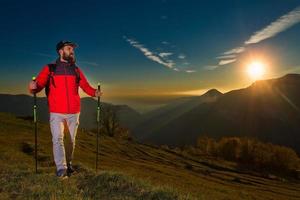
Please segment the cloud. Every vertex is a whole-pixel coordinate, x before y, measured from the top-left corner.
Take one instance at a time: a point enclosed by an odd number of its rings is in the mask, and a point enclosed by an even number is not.
[[[177,64],[174,60],[169,59],[168,57],[174,54],[173,52],[161,52],[159,53],[153,52],[147,48],[142,44],[136,40],[131,38],[126,37],[128,36],[123,36],[123,37],[129,44],[143,53],[145,57],[146,57],[151,60],[160,64],[175,71],[179,71],[189,73],[197,72],[195,70],[189,69],[179,69],[177,66],[176,68]],[[187,57],[183,54],[179,54],[178,58],[180,59],[184,59]],[[165,41],[163,41],[162,44],[169,45],[169,43]],[[185,65],[189,65],[189,63],[185,61]]]
[[[244,46],[237,47],[227,51],[221,54],[222,55],[215,58],[219,59],[219,66],[224,65],[235,62],[238,55],[246,50],[247,45],[258,43],[264,40],[271,38],[284,31],[296,24],[300,22],[300,7],[298,7],[283,16],[282,16],[264,28],[259,31],[255,32],[249,39],[244,42]]]
[[[219,65],[207,65],[209,66],[204,66],[204,69],[207,70],[213,70],[219,67]]]
[[[224,65],[235,62],[237,59],[231,59],[229,60],[220,60],[218,65],[221,65],[219,66]]]
[[[186,57],[186,55],[182,54],[181,54],[177,57],[180,59],[185,59]]]
[[[171,69],[174,67],[175,63],[173,61],[165,60],[164,60],[160,57],[152,52],[137,41],[133,39],[127,38],[126,36],[122,37],[134,47],[138,49],[149,59],[153,61],[163,65]]]
[[[237,57],[237,55],[233,54],[229,55],[218,56],[217,59],[232,59]]]
[[[297,8],[291,11],[285,15],[281,16],[280,18],[273,22],[263,29],[257,32],[253,35],[246,41],[245,42],[246,46],[248,44],[252,44],[257,43],[269,38],[273,37],[279,33],[284,31],[291,27],[292,26],[300,22],[300,7],[297,7]]]
[[[171,69],[174,67],[175,63],[173,62],[169,62],[162,59],[157,55],[152,52],[137,41],[133,39],[127,38],[125,35],[124,38],[130,44],[134,47],[140,50],[147,58],[151,60],[167,67]]]
[[[242,53],[245,49],[245,47],[239,47],[232,49],[223,53],[223,55],[237,54]]]
[[[185,70],[185,72],[189,73],[193,73],[197,71],[193,70]]]
[[[219,56],[215,58],[219,60],[219,61],[218,65],[220,66],[232,63],[236,61],[237,60],[236,58],[238,55],[239,54],[245,51],[245,47],[236,47],[236,48],[229,50],[225,52],[220,56]],[[211,70],[213,69],[208,69]]]
[[[173,53],[169,52],[163,52],[158,54],[160,55],[158,56],[163,57],[161,58],[167,57],[171,55],[173,55]]]
[[[139,50],[149,59],[162,65],[175,71],[182,71],[175,67],[176,65],[176,63],[172,60],[166,58],[169,56],[174,54],[171,52],[164,52],[158,53],[158,54],[151,51],[142,44],[135,40],[127,37],[125,36],[122,37],[132,46]],[[194,72],[193,70],[185,70],[185,72],[190,73],[193,71]]]

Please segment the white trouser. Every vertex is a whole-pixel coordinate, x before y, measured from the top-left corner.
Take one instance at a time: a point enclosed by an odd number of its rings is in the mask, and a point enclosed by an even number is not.
[[[50,113],[50,126],[52,135],[53,149],[54,160],[57,168],[57,170],[64,169],[68,168],[67,167],[67,163],[71,163],[72,160],[75,147],[75,142],[77,130],[79,123],[79,117],[80,113],[72,114]],[[64,128],[65,122],[67,126],[70,134],[70,140],[65,152],[64,141]]]

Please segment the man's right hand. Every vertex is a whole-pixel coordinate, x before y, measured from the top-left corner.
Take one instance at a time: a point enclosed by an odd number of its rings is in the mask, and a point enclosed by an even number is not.
[[[34,90],[38,89],[37,88],[37,86],[36,81],[30,81],[29,84],[29,86],[28,86],[31,93],[34,93]]]

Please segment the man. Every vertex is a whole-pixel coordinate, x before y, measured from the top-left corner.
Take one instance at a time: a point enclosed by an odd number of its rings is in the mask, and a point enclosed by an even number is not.
[[[75,43],[68,41],[60,41],[56,46],[56,50],[59,56],[55,63],[45,65],[37,77],[36,80],[29,83],[29,89],[30,93],[38,93],[44,88],[45,88],[47,96],[50,115],[50,125],[52,136],[54,161],[56,165],[57,171],[56,173],[58,177],[64,177],[69,176],[75,171],[72,167],[72,162],[75,145],[75,141],[77,130],[79,124],[80,106],[80,97],[78,93],[78,87],[81,87],[86,94],[93,97],[102,95],[103,93],[91,87],[83,73],[75,63],[76,62],[74,50],[77,46]],[[67,125],[70,135],[71,140],[70,141],[69,148],[65,150],[63,138],[64,138],[64,124]]]

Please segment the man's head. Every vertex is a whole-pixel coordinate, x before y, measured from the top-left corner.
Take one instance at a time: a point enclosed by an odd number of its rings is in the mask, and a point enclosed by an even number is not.
[[[62,59],[70,63],[75,63],[76,60],[75,57],[74,47],[75,49],[78,45],[72,42],[68,41],[60,41],[56,46],[56,50],[60,57]]]

